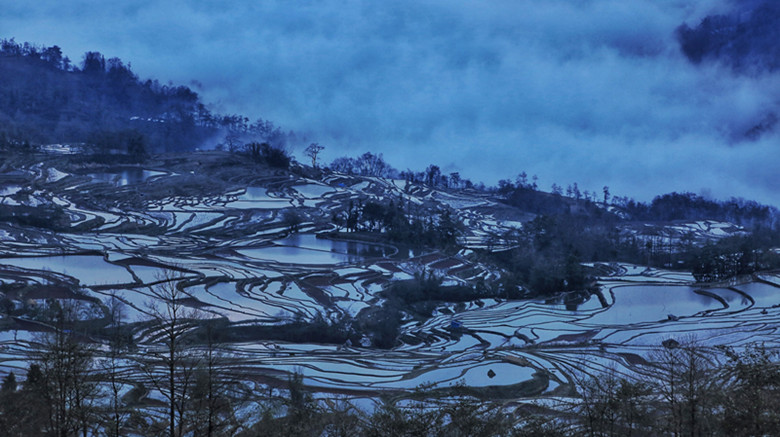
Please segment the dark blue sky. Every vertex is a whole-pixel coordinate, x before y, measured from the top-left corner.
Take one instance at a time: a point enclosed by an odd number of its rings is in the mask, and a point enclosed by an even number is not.
[[[682,56],[674,38],[674,29],[684,22],[694,26],[707,14],[728,11],[726,0],[572,0],[442,1],[278,0],[234,2],[210,1],[131,1],[44,0],[33,2],[5,2],[0,20],[0,36],[61,47],[76,62],[89,49],[129,61],[140,76],[190,85],[197,80],[199,92],[216,110],[270,119],[326,145],[326,159],[369,151],[382,152],[395,167],[421,169],[431,163],[490,184],[523,171],[539,176],[541,188],[578,182],[583,189],[598,190],[608,184],[614,193],[644,199],[673,190],[707,193],[719,198],[739,196],[780,204],[776,172],[780,165],[777,134],[768,135],[753,143],[742,140],[740,136],[778,106],[780,79],[777,75],[739,75],[716,63],[693,66]]]

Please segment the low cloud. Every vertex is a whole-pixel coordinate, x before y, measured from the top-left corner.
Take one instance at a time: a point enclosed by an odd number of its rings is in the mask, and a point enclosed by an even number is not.
[[[90,49],[129,61],[140,75],[187,84],[195,80],[203,85],[201,95],[218,110],[266,118],[324,144],[326,159],[369,151],[380,152],[396,167],[422,169],[428,162],[490,184],[523,171],[539,176],[542,187],[575,182],[592,191],[609,184],[613,192],[646,199],[669,190],[707,192],[718,198],[740,196],[780,204],[774,171],[780,163],[776,134],[768,133],[755,142],[744,141],[744,133],[778,109],[780,81],[776,75],[743,76],[715,63],[692,65],[680,52],[673,32],[683,21],[694,27],[705,15],[728,11],[731,3],[705,0],[676,1],[573,0],[468,2],[463,0],[372,2],[356,0],[233,2],[138,1],[119,7],[96,1],[59,2],[51,0],[9,7],[0,19],[3,36],[49,45],[58,44],[73,58]]]

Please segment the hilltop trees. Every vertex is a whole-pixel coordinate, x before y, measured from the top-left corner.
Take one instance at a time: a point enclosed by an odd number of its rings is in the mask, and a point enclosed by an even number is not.
[[[317,168],[317,160],[318,156],[322,151],[325,147],[320,145],[317,143],[312,143],[305,149],[304,154],[311,159],[312,165],[313,168]]]
[[[331,170],[348,174],[365,176],[382,177],[391,177],[396,171],[390,165],[385,162],[382,154],[375,154],[367,152],[357,158],[343,157],[335,159],[330,166]]]
[[[271,167],[283,169],[287,169],[290,165],[291,159],[283,148],[278,146],[273,146],[267,142],[260,143],[254,142],[249,142],[244,148],[249,157],[256,162],[263,162]]]

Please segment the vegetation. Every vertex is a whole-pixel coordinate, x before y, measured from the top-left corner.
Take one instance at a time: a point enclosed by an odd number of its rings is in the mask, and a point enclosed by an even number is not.
[[[235,151],[242,149],[245,144],[255,141],[270,144],[271,150],[263,156],[275,166],[283,165],[284,158],[273,151],[283,147],[292,134],[283,132],[270,121],[260,119],[253,123],[243,116],[214,114],[200,100],[198,94],[188,87],[161,84],[155,80],[142,80],[132,70],[130,65],[115,57],[107,59],[102,53],[86,52],[80,63],[75,63],[61,52],[59,46],[45,47],[3,39],[0,43],[0,109],[0,149],[31,150],[36,146],[55,143],[67,144],[76,149],[90,152],[91,159],[103,162],[116,162],[125,156],[125,162],[137,162],[153,152],[168,152],[192,150],[203,145],[210,147],[214,138],[224,138],[219,147]]]
[[[356,435],[373,436],[558,436],[568,435],[597,436],[694,435],[730,436],[773,435],[780,431],[780,415],[777,410],[780,379],[777,352],[755,343],[740,351],[724,348],[728,361],[721,367],[708,357],[716,350],[700,347],[692,340],[667,340],[655,350],[652,364],[646,364],[645,378],[623,376],[613,369],[600,374],[582,376],[577,383],[578,397],[551,410],[509,415],[509,409],[462,394],[457,386],[445,393],[422,388],[403,402],[386,401],[373,411],[362,411],[345,400],[330,402],[316,401],[304,386],[302,374],[292,374],[285,389],[250,393],[234,389],[224,376],[227,359],[210,347],[199,355],[197,366],[193,367],[193,378],[173,379],[182,407],[169,416],[155,414],[142,423],[135,420],[140,408],[163,411],[169,407],[152,404],[138,404],[129,394],[118,399],[121,422],[117,423],[107,398],[113,396],[107,373],[92,368],[96,350],[84,346],[63,325],[39,342],[25,380],[20,383],[12,372],[4,378],[0,392],[0,420],[7,435],[77,436],[82,434],[196,436],[247,436],[251,435],[330,436]],[[262,407],[237,421],[238,410],[254,403]],[[161,367],[167,366],[163,356],[142,358],[145,366],[158,359]],[[203,345],[192,344],[188,348],[202,351]]]

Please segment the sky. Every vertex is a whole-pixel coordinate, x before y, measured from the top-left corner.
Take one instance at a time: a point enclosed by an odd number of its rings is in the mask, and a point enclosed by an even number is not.
[[[693,65],[682,55],[673,33],[683,22],[695,27],[706,15],[730,11],[729,0],[489,0],[478,2],[459,0],[396,0],[387,2],[355,0],[150,1],[40,0],[29,2],[1,0],[0,37],[58,46],[76,62],[89,50],[129,62],[140,77],[193,86],[214,111],[270,120],[326,147],[324,159],[380,152],[395,168],[423,170],[429,163],[489,185],[524,172],[538,175],[541,189],[577,182],[580,188],[599,192],[607,184],[612,193],[647,200],[660,193],[688,191],[721,199],[740,196],[780,206],[778,134],[772,133],[750,142],[742,134],[779,107],[780,79],[777,74],[739,74],[715,62]],[[303,162],[302,145],[290,151]]]

